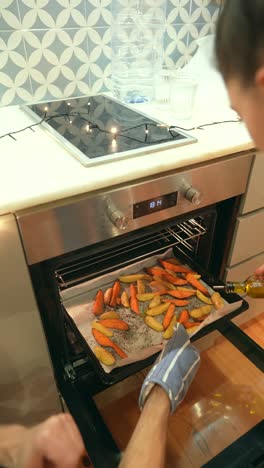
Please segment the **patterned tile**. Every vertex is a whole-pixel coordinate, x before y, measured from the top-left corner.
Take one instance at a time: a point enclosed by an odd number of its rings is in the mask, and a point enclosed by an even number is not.
[[[111,73],[111,32],[109,28],[88,28],[89,48],[89,55],[90,73],[91,93],[98,93],[106,90],[107,89],[111,89],[110,77]]]
[[[1,0],[0,3],[0,31],[3,30],[11,30],[20,29],[21,25],[19,13],[17,4],[17,0]]]
[[[42,1],[34,0],[18,0],[21,19],[23,29],[63,28],[82,27],[87,27],[86,16],[86,4],[85,0],[40,0]]]
[[[99,93],[111,88],[111,44],[112,0],[0,0],[0,105],[15,104],[32,101],[32,92],[35,100],[51,100],[66,97]],[[214,31],[221,0],[167,0],[164,42],[164,62],[169,66],[181,67],[189,61],[197,49],[196,40]],[[160,4],[160,0],[153,0],[155,9]],[[129,0],[118,0],[126,4]]]
[[[21,31],[1,31],[0,34],[0,104],[3,105],[25,102],[32,100],[32,94],[31,85],[29,77],[28,67],[23,39]]]
[[[111,0],[87,0],[87,18],[88,26],[93,27],[109,27],[112,21],[111,4]]]
[[[87,51],[87,30],[83,28],[81,29],[64,29],[40,31],[25,31],[24,34],[28,58],[28,66],[29,72],[32,82],[33,91],[35,100],[47,100],[80,95],[89,93],[89,57]]]

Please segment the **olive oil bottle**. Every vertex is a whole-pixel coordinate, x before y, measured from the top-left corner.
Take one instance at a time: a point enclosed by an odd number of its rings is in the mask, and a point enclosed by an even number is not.
[[[223,291],[226,293],[236,293],[240,295],[246,295],[252,298],[264,298],[264,275],[255,275],[251,276],[244,281],[232,282],[228,282],[224,285],[214,286],[214,289],[218,291]]]

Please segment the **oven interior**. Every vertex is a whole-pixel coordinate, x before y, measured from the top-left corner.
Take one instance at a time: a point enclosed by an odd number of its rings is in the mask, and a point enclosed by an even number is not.
[[[63,291],[69,290],[74,286],[132,264],[139,260],[166,251],[169,247],[173,248],[174,255],[199,272],[209,285],[219,281],[220,272],[219,261],[215,252],[216,248],[220,252],[227,240],[228,233],[218,228],[224,225],[223,214],[226,222],[228,211],[232,212],[236,203],[236,198],[194,212],[190,215],[173,218],[165,222],[158,223],[150,227],[144,228],[92,246],[30,267],[32,279],[42,315],[42,319],[55,368],[62,365],[69,378],[74,380],[79,375],[88,377],[92,374],[90,390],[95,393],[101,386],[115,383],[138,371],[155,361],[155,355],[142,361],[115,369],[108,374],[100,372],[101,367],[65,309],[62,297]],[[195,335],[194,340],[213,330],[216,324],[212,323]],[[233,302],[238,299],[236,295],[228,295],[227,302]],[[232,316],[236,315],[242,311],[238,309]],[[248,306],[243,302],[243,310]],[[224,211],[222,204],[227,204]]]

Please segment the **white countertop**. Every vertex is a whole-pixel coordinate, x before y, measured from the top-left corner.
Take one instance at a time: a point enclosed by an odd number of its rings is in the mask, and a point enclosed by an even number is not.
[[[29,130],[16,135],[17,142],[8,137],[0,139],[0,215],[78,194],[92,191],[174,169],[206,161],[211,161],[217,158],[242,151],[252,149],[254,145],[242,122],[217,124],[203,129],[187,132],[197,138],[198,142],[177,148],[168,149],[119,161],[86,168],[44,130],[40,127],[35,127],[35,133]],[[7,132],[14,131],[32,124],[32,119],[18,107],[0,108],[0,136]],[[139,105],[138,109],[150,113],[150,117],[159,118],[169,124],[175,124],[168,112],[162,112],[153,105]],[[185,127],[192,125],[195,120],[196,125],[212,121],[212,115],[202,111],[201,107],[193,122],[184,121],[177,123]],[[230,118],[230,114],[221,111],[217,120],[223,120]]]

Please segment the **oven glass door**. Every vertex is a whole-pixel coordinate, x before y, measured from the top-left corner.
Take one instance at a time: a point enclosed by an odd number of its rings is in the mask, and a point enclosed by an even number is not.
[[[189,468],[199,468],[208,462],[263,420],[264,412],[264,380],[262,372],[219,332],[215,331],[194,343],[201,350],[201,364],[196,377],[185,399],[169,422],[166,467]],[[124,381],[96,395],[95,401],[108,427],[120,449],[125,450],[140,414],[137,403],[140,388],[147,371],[147,369]],[[241,460],[241,466],[264,466],[253,464],[255,459],[251,459],[252,465],[244,465]],[[253,452],[257,460],[259,456],[257,449]],[[226,464],[221,466],[231,466],[231,458]],[[245,456],[248,449],[245,442]],[[231,454],[236,452],[231,447]],[[120,418],[120,414],[127,417]]]

